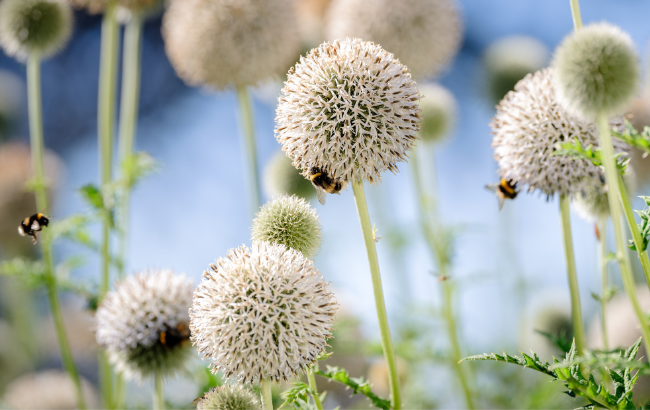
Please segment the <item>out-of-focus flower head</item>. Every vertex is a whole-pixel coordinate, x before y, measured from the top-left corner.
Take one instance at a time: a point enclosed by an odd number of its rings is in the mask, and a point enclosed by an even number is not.
[[[75,386],[67,373],[57,370],[49,370],[36,373],[26,374],[11,382],[6,388],[2,400],[9,408],[17,410],[45,409],[58,410],[77,409],[77,400]],[[96,408],[98,401],[97,394],[91,384],[85,379],[81,377],[81,385],[85,401],[90,408]]]
[[[422,97],[420,104],[422,120],[420,136],[423,141],[432,143],[441,142],[450,134],[455,124],[457,111],[457,105],[456,100],[452,93],[444,87],[438,84],[425,84],[419,87]]]
[[[311,182],[307,179],[292,165],[292,161],[282,152],[278,152],[269,162],[266,167],[264,174],[263,185],[267,195],[273,197],[283,195],[295,195],[307,199],[312,198],[315,194],[315,190]]]

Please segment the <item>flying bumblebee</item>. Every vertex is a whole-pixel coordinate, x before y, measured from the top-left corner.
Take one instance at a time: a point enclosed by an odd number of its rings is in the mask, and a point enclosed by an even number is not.
[[[38,243],[37,242],[37,238],[38,232],[42,230],[43,228],[49,225],[49,218],[42,213],[38,213],[24,219],[20,224],[18,228],[18,233],[22,236],[31,236],[34,244]]]
[[[190,330],[186,323],[180,322],[176,327],[172,328],[167,326],[167,330],[160,332],[159,336],[159,340],[162,345],[169,349],[171,349],[177,346],[185,343],[189,340],[190,336]]]
[[[513,183],[513,180],[509,180],[502,178],[498,184],[490,184],[486,185],[486,189],[496,193],[498,198],[499,210],[501,210],[506,199],[515,199],[519,191],[517,188],[517,182]]]
[[[339,179],[332,178],[324,169],[317,167],[311,167],[309,175],[312,184],[316,190],[317,195],[319,202],[324,206],[326,202],[326,193],[335,194],[339,194],[343,187],[343,185]]]

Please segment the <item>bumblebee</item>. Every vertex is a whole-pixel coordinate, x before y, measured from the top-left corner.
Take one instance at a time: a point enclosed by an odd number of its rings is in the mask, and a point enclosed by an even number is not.
[[[18,233],[22,236],[31,236],[34,244],[38,243],[37,242],[37,238],[38,232],[42,230],[43,228],[49,225],[49,218],[42,213],[38,213],[24,219],[20,224],[18,228]]]
[[[517,188],[517,182],[513,183],[513,180],[509,180],[502,178],[498,184],[490,184],[486,185],[486,189],[496,193],[498,198],[499,210],[501,210],[506,199],[515,199],[519,191]]]
[[[186,323],[182,322],[175,327],[171,327],[167,326],[167,330],[160,332],[159,336],[159,340],[162,345],[168,349],[172,349],[187,342],[190,337],[190,331]]]
[[[309,174],[310,180],[316,191],[319,202],[324,206],[326,202],[326,198],[325,193],[335,194],[339,194],[343,187],[343,185],[339,179],[332,178],[324,169],[317,167],[311,167]]]

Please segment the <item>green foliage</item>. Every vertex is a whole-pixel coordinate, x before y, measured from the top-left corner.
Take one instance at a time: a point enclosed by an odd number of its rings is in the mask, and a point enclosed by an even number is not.
[[[610,130],[613,136],[627,143],[627,144],[644,152],[644,156],[650,155],[650,127],[646,126],[640,134],[629,121],[625,118],[625,131],[621,133],[614,129]]]
[[[385,399],[381,398],[371,391],[371,387],[369,383],[362,378],[356,378],[350,377],[348,372],[343,368],[327,366],[327,371],[315,370],[314,373],[321,376],[342,384],[346,386],[352,390],[353,394],[361,394],[370,399],[374,406],[380,409],[387,410],[391,409],[390,401]]]
[[[142,152],[134,153],[124,159],[121,165],[122,177],[116,182],[124,188],[130,190],[138,184],[141,180],[155,172],[159,169],[159,165],[149,154]]]
[[[595,165],[601,167],[603,166],[601,154],[601,150],[590,145],[586,147],[583,147],[580,141],[574,138],[570,141],[556,144],[556,150],[553,155],[571,156],[577,159],[582,159],[590,161]],[[617,153],[615,156],[615,160],[618,169],[621,175],[625,175],[626,168],[629,161],[626,157],[626,153]]]
[[[280,409],[286,406],[292,408],[310,410],[315,410],[317,408],[310,398],[317,394],[317,393],[306,384],[302,382],[293,383],[293,387],[282,393],[282,397],[286,400],[280,407]],[[325,393],[319,397],[324,400]]]
[[[547,338],[552,343],[559,348],[561,352],[567,353],[571,350],[572,344],[570,340],[564,334],[556,335],[543,331],[539,330],[535,330],[535,332]]]
[[[564,383],[569,390],[567,394],[573,397],[580,396],[588,400],[589,404],[586,408],[604,407],[610,409],[636,409],[632,401],[632,389],[638,378],[638,372],[632,377],[632,370],[640,365],[635,360],[641,343],[641,338],[627,350],[604,354],[600,353],[589,353],[582,357],[576,357],[575,341],[563,362],[554,359],[554,365],[541,361],[535,353],[530,356],[522,353],[523,357],[513,356],[506,354],[498,355],[493,353],[473,356],[463,359],[463,361],[488,360],[510,363],[536,370]],[[598,384],[592,374],[586,369],[604,367],[613,381],[614,391],[610,393],[603,383]]]
[[[641,219],[641,223],[637,224],[640,234],[642,238],[642,247],[641,252],[646,251],[648,246],[650,233],[650,196],[640,196],[644,201],[648,209],[634,211],[639,215]],[[636,246],[633,240],[630,240],[629,248],[636,251]]]

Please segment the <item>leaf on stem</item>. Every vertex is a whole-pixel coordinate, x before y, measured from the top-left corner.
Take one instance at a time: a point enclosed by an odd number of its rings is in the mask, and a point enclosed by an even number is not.
[[[390,410],[391,406],[390,401],[385,399],[381,398],[371,391],[371,385],[362,378],[356,378],[350,377],[347,370],[337,367],[327,366],[327,371],[317,370],[313,372],[316,374],[342,384],[346,386],[352,390],[353,394],[362,394],[372,401],[373,405],[378,408],[384,410]]]

